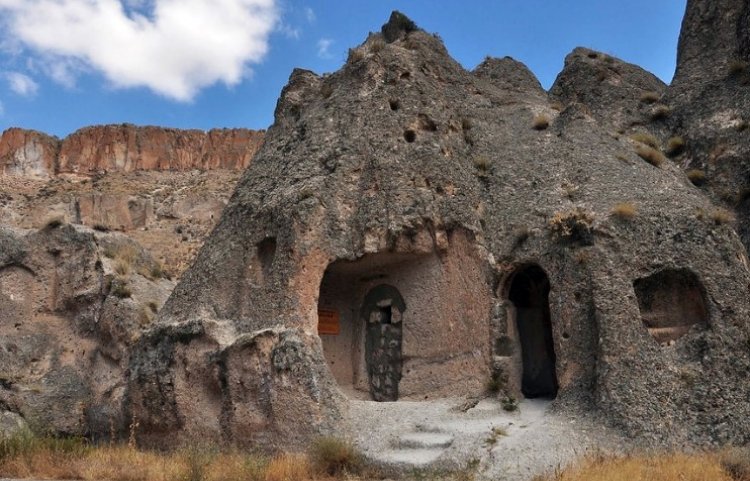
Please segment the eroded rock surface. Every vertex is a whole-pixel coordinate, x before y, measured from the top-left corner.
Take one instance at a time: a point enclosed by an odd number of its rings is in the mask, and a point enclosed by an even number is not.
[[[173,282],[162,277],[153,258],[135,242],[121,234],[96,232],[89,229],[62,224],[52,224],[41,230],[25,231],[0,228],[0,393],[0,410],[15,414],[3,413],[3,430],[20,414],[30,427],[36,431],[72,435],[89,435],[99,439],[124,433],[129,422],[124,416],[124,396],[131,348],[150,324],[173,287]]]

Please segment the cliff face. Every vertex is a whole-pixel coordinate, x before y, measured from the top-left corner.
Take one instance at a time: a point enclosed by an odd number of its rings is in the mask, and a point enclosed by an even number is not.
[[[129,172],[141,170],[174,171],[225,169],[237,170],[246,168],[263,141],[264,132],[244,129],[217,129],[209,131],[168,129],[155,127],[141,127],[126,124],[122,125],[95,126],[82,129],[62,140],[37,132],[14,128],[6,130],[0,138],[0,172],[12,175],[47,177],[67,173],[87,175],[106,172]]]

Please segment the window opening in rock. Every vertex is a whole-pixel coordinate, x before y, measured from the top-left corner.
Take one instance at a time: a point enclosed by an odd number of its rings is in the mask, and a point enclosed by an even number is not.
[[[555,398],[558,390],[558,383],[556,373],[556,358],[554,348],[549,302],[550,283],[546,274],[539,266],[531,265],[521,269],[513,276],[509,291],[509,299],[514,305],[515,321],[521,348],[522,371],[521,390],[526,398]]]
[[[708,324],[708,317],[704,289],[699,279],[692,271],[685,269],[667,269],[646,277],[635,280],[633,284],[637,299],[642,320],[651,335],[661,344],[667,344],[680,338],[696,326],[703,328]]]

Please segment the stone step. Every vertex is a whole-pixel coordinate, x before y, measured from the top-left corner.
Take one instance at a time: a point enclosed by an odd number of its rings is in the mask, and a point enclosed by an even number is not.
[[[394,449],[381,452],[374,456],[376,460],[380,462],[396,468],[423,468],[427,467],[437,460],[444,451],[442,448],[423,448],[419,449]]]
[[[454,439],[452,435],[446,433],[432,432],[414,432],[405,434],[399,437],[398,446],[402,448],[411,448],[420,449],[424,448],[428,449],[433,448],[447,448],[452,444]]]

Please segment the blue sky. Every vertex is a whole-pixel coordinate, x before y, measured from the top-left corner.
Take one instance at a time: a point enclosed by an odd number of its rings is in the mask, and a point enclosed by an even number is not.
[[[590,47],[638,64],[669,82],[673,74],[680,25],[686,0],[631,0],[622,3],[605,0],[522,0],[441,2],[434,0],[347,2],[333,0],[69,0],[0,0],[0,130],[13,126],[40,130],[62,137],[87,124],[128,123],[186,128],[243,127],[261,129],[271,125],[276,101],[293,68],[302,67],[320,73],[336,71],[345,60],[347,49],[362,42],[369,31],[378,31],[393,9],[401,10],[425,30],[440,34],[452,56],[470,70],[486,56],[511,56],[527,64],[547,89],[562,67],[565,55],[577,46]]]

